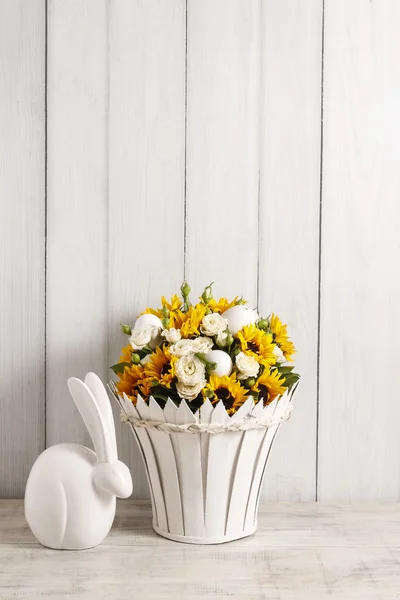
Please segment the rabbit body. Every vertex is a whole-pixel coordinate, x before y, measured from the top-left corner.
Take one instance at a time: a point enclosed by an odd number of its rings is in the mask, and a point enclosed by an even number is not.
[[[92,547],[102,542],[107,535],[113,523],[116,507],[116,496],[94,485],[93,477],[97,464],[96,454],[91,450],[81,445],[65,443],[53,446],[42,453],[32,468],[27,484],[25,498],[25,517],[32,531],[40,543],[45,546],[57,549],[82,549]]]
[[[33,466],[27,481],[25,497],[25,517],[32,531],[40,543],[45,546],[57,549],[83,549],[97,546],[107,535],[114,519],[116,507],[116,497],[126,498],[132,494],[132,480],[128,467],[118,460],[113,416],[107,393],[100,379],[93,373],[87,373],[84,382],[76,378],[69,378],[68,386],[73,399],[91,436],[95,448],[95,452],[81,445],[65,443],[50,447],[40,455]]]

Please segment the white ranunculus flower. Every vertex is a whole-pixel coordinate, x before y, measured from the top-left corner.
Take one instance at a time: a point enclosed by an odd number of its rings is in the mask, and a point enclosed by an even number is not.
[[[236,357],[236,366],[239,372],[237,379],[239,380],[246,379],[250,377],[255,377],[258,373],[259,365],[255,358],[244,353],[240,352]]]
[[[154,334],[157,335],[158,329],[150,324],[146,326],[137,328],[132,331],[129,341],[133,349],[142,349],[150,343],[154,338]]]
[[[213,340],[207,337],[201,336],[191,340],[192,342],[193,353],[206,353],[212,348],[213,344]]]
[[[222,317],[219,313],[210,313],[203,318],[200,329],[206,336],[216,336],[226,330],[228,323],[228,321]]]
[[[181,339],[172,345],[169,349],[170,353],[175,356],[181,357],[193,354],[192,340],[185,339]]]
[[[286,359],[281,349],[278,345],[276,345],[273,352],[276,358],[276,362],[279,364],[286,362]]]
[[[198,395],[206,384],[206,379],[202,379],[196,384],[191,386],[180,382],[177,383],[176,386],[178,394],[181,398],[189,401],[194,400]]]
[[[181,335],[180,330],[173,328],[169,328],[171,329],[166,329],[162,331],[161,335],[165,338],[167,342],[171,343],[175,343],[181,340]]]
[[[193,355],[189,355],[183,356],[179,358],[176,364],[176,375],[179,382],[187,385],[192,386],[196,385],[201,381],[205,380],[205,366],[203,362],[198,358],[192,354]]]

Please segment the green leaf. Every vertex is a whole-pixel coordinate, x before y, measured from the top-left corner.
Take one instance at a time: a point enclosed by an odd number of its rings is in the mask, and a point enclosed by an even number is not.
[[[132,363],[123,362],[114,365],[110,367],[116,375],[124,372],[125,367],[129,367],[131,364]]]
[[[290,373],[285,379],[285,383],[284,384],[286,388],[289,388],[295,384],[299,381],[300,377],[299,375],[294,373]]]
[[[292,372],[294,368],[294,366],[285,366],[287,367],[277,366],[279,373],[283,374],[287,374]]]
[[[169,397],[176,405],[179,405],[181,401],[174,391],[174,390],[156,384],[152,388],[151,395],[156,399],[162,400],[166,403]]]
[[[152,395],[155,399],[159,399],[165,401],[163,402],[167,402],[169,395],[167,395],[157,391],[158,392],[154,392],[153,390]]]

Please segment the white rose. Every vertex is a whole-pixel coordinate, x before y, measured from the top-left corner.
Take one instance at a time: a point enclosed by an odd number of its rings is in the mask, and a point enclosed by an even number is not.
[[[219,313],[210,313],[203,318],[200,329],[205,335],[210,336],[215,336],[227,329],[228,321],[222,317]]]
[[[206,380],[204,379],[192,386],[179,382],[176,385],[177,391],[179,396],[184,399],[190,401],[195,399],[201,391],[206,384]]]
[[[152,327],[153,329],[151,340],[148,343],[151,349],[155,349],[157,345],[161,344],[162,339],[160,335],[162,328],[162,323],[160,319],[156,316],[151,314],[142,314],[136,321],[134,328],[134,330],[139,330],[144,329],[148,327]]]
[[[181,335],[180,330],[178,330],[174,328],[169,328],[171,329],[165,329],[161,334],[166,340],[167,342],[171,343],[175,343],[181,340]]]
[[[169,350],[172,355],[181,357],[193,354],[192,340],[182,339],[173,344],[169,349]]]
[[[191,386],[197,385],[201,381],[205,380],[205,365],[200,359],[193,355],[186,355],[188,356],[183,356],[177,361],[176,366],[176,375],[180,383]]]
[[[213,340],[207,337],[200,336],[192,340],[192,344],[193,352],[196,353],[206,353],[212,348],[213,344]]]
[[[244,353],[240,352],[236,357],[236,366],[239,371],[237,378],[239,380],[245,379],[257,376],[259,369],[259,365],[255,358]]]
[[[131,334],[129,341],[133,349],[142,349],[150,343],[154,338],[154,332],[157,336],[158,329],[152,325],[148,325],[143,327],[134,329]]]
[[[278,345],[276,345],[273,352],[276,358],[276,362],[279,364],[286,362],[286,359],[281,349]]]

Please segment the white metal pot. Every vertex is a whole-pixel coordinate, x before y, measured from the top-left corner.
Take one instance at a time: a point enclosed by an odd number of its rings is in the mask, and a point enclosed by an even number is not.
[[[264,408],[261,403],[255,405],[251,398],[230,418],[221,401],[214,408],[208,400],[194,415],[184,400],[178,409],[170,399],[163,410],[152,397],[147,405],[140,397],[135,407],[126,395],[118,398],[122,411],[122,418],[129,423],[142,455],[149,483],[153,513],[153,528],[158,534],[176,541],[197,544],[218,544],[251,535],[257,528],[257,514],[262,482],[271,446],[280,423],[290,416],[291,406],[287,395]]]

